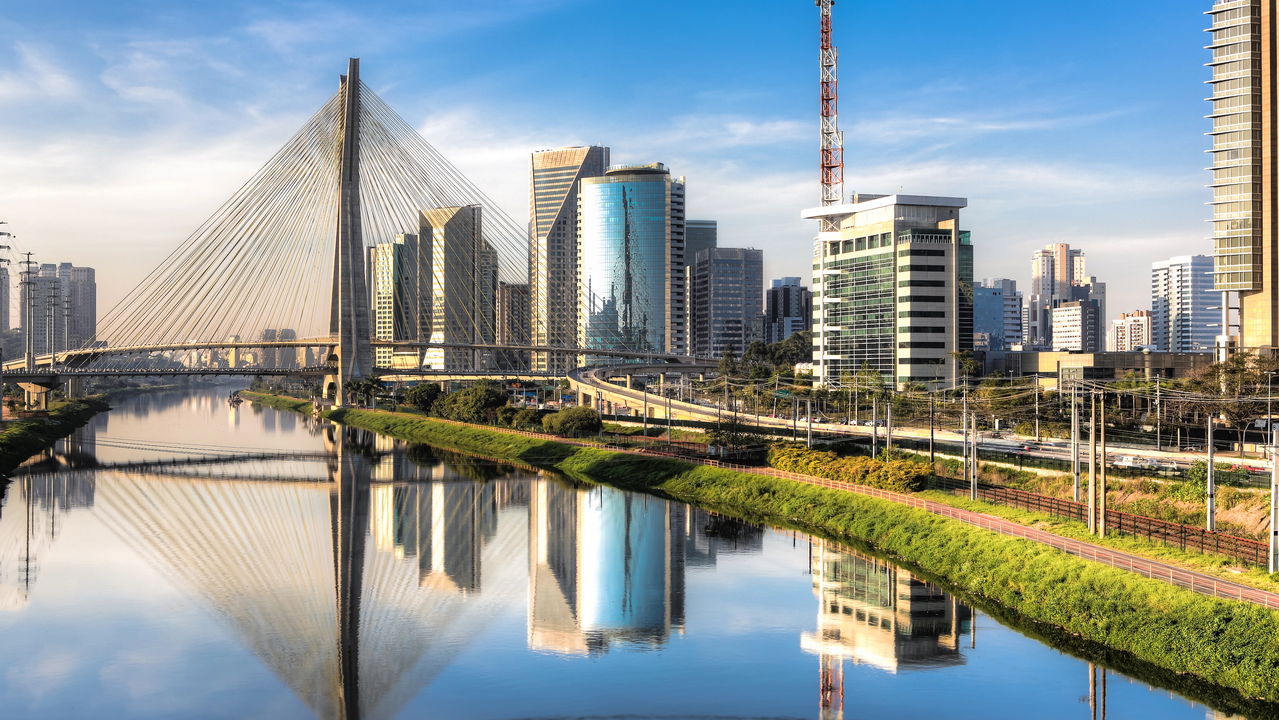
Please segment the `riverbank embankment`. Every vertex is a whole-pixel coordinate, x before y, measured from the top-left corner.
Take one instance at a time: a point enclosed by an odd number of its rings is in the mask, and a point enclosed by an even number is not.
[[[838,540],[867,543],[893,559],[946,581],[966,594],[1066,636],[1101,645],[1172,675],[1190,678],[1237,692],[1240,700],[1279,701],[1279,613],[1250,603],[1216,599],[1079,557],[1031,540],[1010,537],[885,499],[763,475],[552,440],[528,434],[464,425],[406,413],[342,409],[325,413],[329,419],[404,439],[560,471],[572,477],[661,495],[749,519],[785,525]],[[306,401],[245,393],[250,399],[281,409],[310,412]]]
[[[69,401],[51,410],[46,417],[28,418],[5,423],[0,432],[0,474],[10,472],[28,458],[46,448],[84,425],[97,414],[111,408],[105,398],[95,396]]]

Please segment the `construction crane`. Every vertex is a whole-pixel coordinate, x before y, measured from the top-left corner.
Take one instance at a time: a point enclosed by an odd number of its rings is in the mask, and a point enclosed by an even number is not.
[[[839,205],[843,200],[843,140],[838,123],[837,52],[832,40],[832,11],[835,0],[815,0],[820,12],[820,94],[821,148],[820,165],[822,206]],[[823,217],[821,231],[837,230],[837,220]]]

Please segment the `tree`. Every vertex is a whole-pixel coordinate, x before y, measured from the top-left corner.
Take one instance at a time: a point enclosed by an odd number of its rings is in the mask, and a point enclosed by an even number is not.
[[[601,417],[594,409],[586,407],[574,407],[549,414],[542,418],[543,427],[547,432],[566,437],[585,437],[599,433],[603,427]]]
[[[451,393],[436,401],[434,405],[434,413],[441,417],[461,422],[476,423],[483,423],[495,421],[496,409],[507,404],[507,397],[504,392],[491,385],[485,383]]]
[[[442,389],[435,383],[424,382],[414,386],[405,393],[405,399],[409,405],[424,413],[430,413],[434,405],[443,393]]]
[[[1260,357],[1248,352],[1236,352],[1223,361],[1214,363],[1191,374],[1186,381],[1187,388],[1207,397],[1207,407],[1213,413],[1220,416],[1237,432],[1242,456],[1247,428],[1252,422],[1265,414],[1267,405],[1265,398],[1270,388],[1267,382],[1268,373],[1272,373],[1279,369],[1279,360],[1268,357]]]

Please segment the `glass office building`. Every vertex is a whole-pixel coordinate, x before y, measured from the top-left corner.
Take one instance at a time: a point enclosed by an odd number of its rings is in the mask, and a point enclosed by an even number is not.
[[[683,353],[685,348],[684,207],[684,179],[672,179],[664,165],[655,163],[647,165],[611,167],[603,176],[580,180],[578,244],[579,270],[579,339],[581,348],[613,349],[638,352]]]

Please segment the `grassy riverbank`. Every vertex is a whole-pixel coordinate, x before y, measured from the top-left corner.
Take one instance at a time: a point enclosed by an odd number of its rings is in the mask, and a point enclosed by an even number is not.
[[[20,420],[5,424],[0,432],[0,473],[9,472],[28,458],[85,424],[96,414],[109,409],[108,403],[100,397],[92,397],[67,402],[52,410],[47,417]]]
[[[775,478],[703,466],[678,460],[637,456],[443,422],[419,416],[381,411],[339,410],[328,414],[332,419],[412,441],[558,470],[574,477],[662,495],[750,519],[787,525],[839,540],[863,541],[907,566],[943,579],[971,596],[1065,636],[1105,646],[1167,673],[1192,676],[1239,693],[1237,704],[1249,705],[1245,697],[1279,702],[1279,613],[1239,602],[1217,600],[1082,559],[1033,542],[1004,536],[891,502]],[[287,410],[310,411],[306,402],[244,393],[257,402]],[[1249,715],[1263,708],[1248,707]]]

